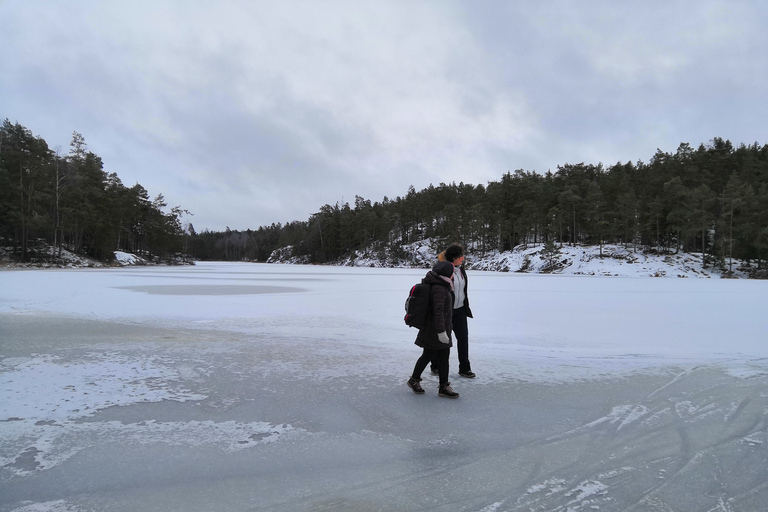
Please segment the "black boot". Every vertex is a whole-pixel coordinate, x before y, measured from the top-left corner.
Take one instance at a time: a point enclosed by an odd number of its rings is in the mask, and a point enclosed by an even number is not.
[[[440,386],[438,395],[441,397],[454,398],[458,398],[460,395],[452,390],[449,382],[444,385]]]
[[[410,378],[407,383],[408,387],[412,389],[414,393],[419,394],[424,394],[425,392],[423,388],[421,387],[420,382],[420,378],[419,380],[412,378]]]

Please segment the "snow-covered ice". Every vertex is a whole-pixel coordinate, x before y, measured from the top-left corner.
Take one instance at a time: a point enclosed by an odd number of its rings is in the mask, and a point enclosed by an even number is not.
[[[420,351],[413,343],[415,332],[402,323],[404,296],[425,270],[220,263],[199,263],[193,267],[142,267],[78,270],[0,271],[0,511],[28,512],[221,510],[544,511],[614,510],[759,511],[768,503],[768,320],[764,312],[768,294],[765,281],[545,275],[471,271],[470,296],[475,319],[470,320],[471,357],[477,380],[461,379],[453,353],[451,379],[459,400],[438,399],[436,377],[424,373],[425,396],[414,395],[404,384]]]

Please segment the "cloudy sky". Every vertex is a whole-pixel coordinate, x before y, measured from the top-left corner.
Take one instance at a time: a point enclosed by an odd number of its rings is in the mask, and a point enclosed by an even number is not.
[[[73,131],[81,132],[90,150],[102,157],[107,172],[116,172],[127,187],[140,182],[153,197],[162,192],[168,203],[190,209],[196,230],[243,229],[307,218],[324,204],[353,203],[356,195],[375,201],[404,195],[411,184],[417,189],[443,182],[484,184],[516,169],[545,172],[563,164],[649,160],[658,149],[673,153],[682,141],[697,146],[718,136],[738,143],[768,143],[768,4],[765,0],[681,1],[358,1],[202,1],[0,0],[0,117],[21,124],[67,154]]]

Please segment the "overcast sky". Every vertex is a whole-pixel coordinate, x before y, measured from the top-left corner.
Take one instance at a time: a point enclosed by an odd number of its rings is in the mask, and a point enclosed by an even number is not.
[[[682,141],[697,146],[718,136],[738,143],[768,143],[768,4],[765,0],[679,1],[343,1],[101,1],[0,0],[0,117],[23,125],[66,155],[73,131],[81,132],[87,144],[128,187],[140,182],[153,197],[162,192],[169,203],[191,210],[196,230],[243,229],[307,219],[324,204],[353,203],[357,194],[373,202],[405,195],[412,184],[417,190],[444,182],[486,184],[515,169],[545,172],[563,164],[649,160],[658,149],[673,153]]]

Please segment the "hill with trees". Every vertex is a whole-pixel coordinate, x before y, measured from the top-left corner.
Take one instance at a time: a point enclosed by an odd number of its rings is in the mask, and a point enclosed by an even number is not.
[[[162,193],[151,199],[146,189],[137,183],[127,188],[116,174],[104,172],[102,159],[89,150],[82,135],[74,131],[68,154],[63,156],[50,148],[46,142],[18,123],[13,124],[6,119],[0,129],[0,247],[6,259],[18,262],[65,263],[64,251],[105,262],[113,259],[116,250],[140,255],[149,260],[174,261],[184,250],[185,234],[181,221],[182,215],[190,213],[178,206],[165,213],[166,204]]]
[[[768,145],[739,145],[736,149],[730,141],[717,138],[695,149],[684,142],[673,155],[658,150],[648,163],[617,163],[607,168],[601,164],[565,164],[545,174],[521,170],[504,174],[500,180],[483,185],[444,183],[418,191],[410,187],[405,196],[375,202],[356,196],[354,204],[325,205],[307,220],[262,227],[256,230],[197,233],[189,242],[193,255],[202,259],[267,261],[286,260],[325,264],[349,262],[357,257],[376,257],[390,264],[406,262],[413,258],[413,245],[427,239],[436,249],[457,240],[479,257],[533,244],[588,245],[618,244],[645,253],[664,254],[684,252],[702,253],[704,265],[724,265],[731,260],[744,260],[763,270],[768,259]]]
[[[404,196],[373,202],[358,195],[353,203],[326,204],[306,220],[260,227],[256,229],[195,232],[191,224],[182,225],[182,216],[190,213],[178,206],[165,213],[166,204],[161,193],[152,200],[142,186],[125,187],[115,173],[105,173],[100,157],[89,151],[81,135],[74,132],[68,155],[61,156],[23,126],[5,121],[0,130],[0,237],[16,261],[56,257],[64,249],[103,261],[114,259],[114,250],[138,255],[146,259],[173,261],[187,257],[202,260],[245,261],[293,261],[322,264],[353,264],[357,258],[375,258],[389,265],[408,264],[425,241],[435,249],[456,241],[466,246],[471,254],[484,258],[537,244],[555,251],[556,246],[591,246],[616,245],[646,254],[700,253],[704,265],[721,266],[732,260],[743,260],[762,270],[768,261],[768,145],[734,145],[718,137],[695,148],[683,142],[674,154],[658,150],[648,162],[604,164],[564,164],[544,174],[519,169],[485,185],[443,183],[417,191],[411,185]],[[38,240],[56,248],[51,256],[31,249]]]

